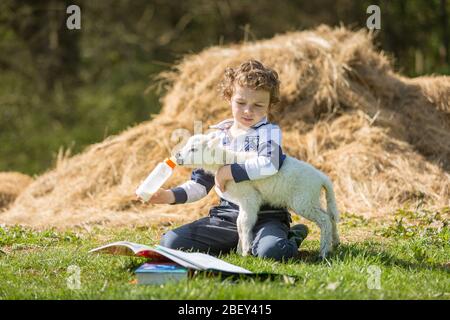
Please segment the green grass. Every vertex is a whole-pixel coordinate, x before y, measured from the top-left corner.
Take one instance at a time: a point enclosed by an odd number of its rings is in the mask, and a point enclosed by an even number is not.
[[[370,220],[349,213],[343,214],[340,226],[343,242],[339,249],[326,261],[318,261],[318,229],[308,223],[312,231],[302,246],[299,257],[284,263],[252,257],[243,258],[233,253],[221,257],[225,260],[256,272],[273,272],[296,276],[298,280],[294,283],[285,283],[280,280],[267,280],[243,279],[234,281],[201,275],[185,281],[158,286],[140,286],[133,283],[133,270],[146,260],[139,258],[87,254],[88,250],[108,242],[126,240],[149,244],[156,244],[162,233],[173,226],[161,226],[126,229],[96,229],[90,232],[76,230],[61,232],[53,230],[36,231],[17,226],[13,227],[0,227],[0,284],[0,299],[450,299],[450,276],[449,272],[450,250],[450,233],[446,220],[442,216],[448,213],[448,208],[438,213],[422,210],[416,211],[398,210],[391,222]],[[73,274],[69,266],[77,266],[80,271],[81,287],[75,290],[69,289],[67,282]],[[369,289],[377,272],[380,273],[380,289]]]

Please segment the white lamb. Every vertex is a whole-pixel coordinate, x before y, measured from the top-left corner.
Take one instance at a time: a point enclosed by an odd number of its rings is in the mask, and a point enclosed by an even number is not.
[[[238,205],[240,210],[237,221],[237,225],[239,237],[238,252],[245,256],[250,253],[253,235],[252,230],[257,220],[257,215],[261,206],[267,204],[290,209],[296,213],[317,224],[321,231],[320,246],[320,257],[325,258],[332,248],[339,244],[339,238],[336,224],[338,220],[339,214],[336,205],[335,197],[331,181],[325,174],[309,164],[287,156],[277,174],[262,179],[239,182],[229,181],[226,185],[223,195],[216,186],[215,190],[220,196]],[[186,144],[176,155],[177,164],[193,168],[202,168],[214,174],[221,166],[235,162],[242,162],[246,159],[255,156],[255,152],[236,152],[222,147],[218,139],[211,136],[198,134],[190,137]],[[323,210],[320,205],[320,194],[323,187],[326,191],[327,210]]]

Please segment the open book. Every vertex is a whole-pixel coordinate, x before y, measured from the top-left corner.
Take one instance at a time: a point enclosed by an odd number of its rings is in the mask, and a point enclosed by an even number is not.
[[[195,252],[191,253],[172,249],[158,245],[154,247],[150,247],[145,245],[124,241],[119,241],[96,248],[89,251],[91,253],[105,253],[117,255],[125,255],[149,258],[155,261],[172,261],[188,269],[217,272],[221,272],[227,274],[254,274],[250,271],[207,254]]]

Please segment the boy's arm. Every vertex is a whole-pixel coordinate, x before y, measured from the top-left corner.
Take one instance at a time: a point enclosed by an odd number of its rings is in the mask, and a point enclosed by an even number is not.
[[[174,194],[176,200],[172,204],[188,203],[200,200],[206,196],[215,184],[214,175],[206,172],[202,169],[193,169],[190,180],[177,187],[170,189]]]
[[[278,126],[270,124],[261,128],[259,136],[260,142],[258,148],[258,155],[254,158],[248,159],[242,164],[236,163],[231,165],[231,171],[235,182],[239,182],[249,180],[256,180],[266,178],[277,173],[285,156],[282,152],[281,145],[281,131]]]

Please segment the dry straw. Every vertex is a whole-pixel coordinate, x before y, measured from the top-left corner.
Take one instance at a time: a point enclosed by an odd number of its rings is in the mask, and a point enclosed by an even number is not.
[[[6,210],[14,201],[17,197],[33,180],[32,178],[24,174],[16,172],[0,172],[0,212]]]
[[[442,76],[408,79],[395,73],[387,56],[375,48],[372,35],[364,30],[352,31],[343,27],[333,28],[321,26],[312,31],[294,32],[276,36],[271,39],[226,46],[211,47],[197,54],[187,56],[170,71],[160,75],[161,84],[166,85],[167,93],[162,100],[163,110],[153,119],[89,147],[83,153],[70,157],[61,157],[54,168],[37,178],[18,198],[9,210],[0,214],[0,223],[18,223],[39,227],[55,226],[59,227],[101,225],[143,225],[172,221],[189,221],[207,214],[209,207],[217,202],[217,197],[212,190],[208,197],[196,203],[181,205],[143,205],[134,200],[134,191],[139,183],[159,161],[166,157],[178,142],[183,129],[193,133],[195,121],[202,121],[201,126],[204,131],[210,125],[231,116],[230,107],[220,99],[216,89],[226,67],[239,65],[243,61],[253,57],[279,72],[281,83],[281,102],[269,117],[281,126],[283,133],[283,148],[288,154],[309,162],[326,172],[333,180],[340,210],[368,216],[385,217],[401,206],[421,203],[431,208],[449,207],[450,189],[450,78]],[[176,186],[189,178],[189,170],[178,168],[166,187]]]

